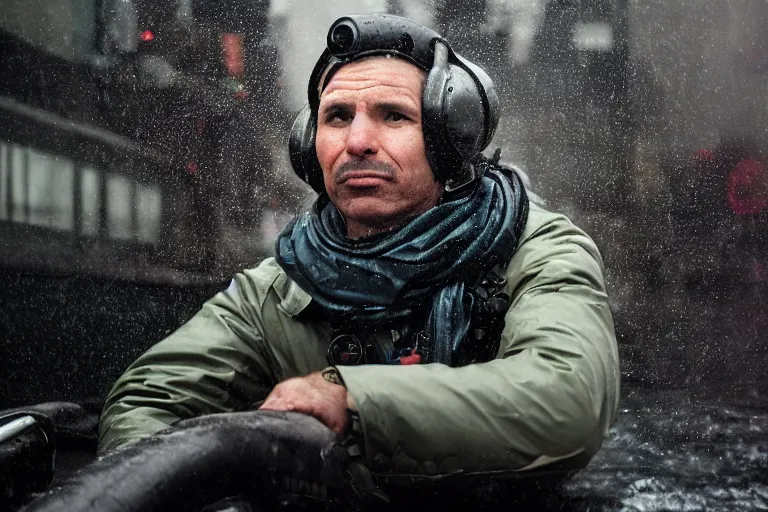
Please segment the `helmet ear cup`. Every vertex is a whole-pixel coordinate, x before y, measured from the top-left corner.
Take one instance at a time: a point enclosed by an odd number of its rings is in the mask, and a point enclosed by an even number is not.
[[[459,156],[461,160],[465,162],[484,149],[483,140],[485,136],[486,126],[485,111],[481,94],[475,81],[467,71],[458,66],[452,65],[449,79],[446,85],[443,102],[444,114],[444,121],[443,128],[452,147]]]
[[[453,54],[456,63],[448,63],[449,48],[442,41],[435,41],[435,62],[427,78],[422,101],[422,121],[428,160],[437,179],[444,182],[449,189],[470,182],[475,176],[470,163],[489,143],[498,120],[498,99],[492,89],[492,98],[488,97],[482,78],[474,74],[472,68],[465,68],[463,59]]]
[[[448,82],[450,78],[450,71],[446,61],[445,65],[437,64],[432,67],[427,77],[422,98],[422,128],[424,135],[427,159],[436,178],[444,183],[453,174],[445,162],[456,161],[456,154],[452,152],[450,140],[446,138],[446,132],[443,128],[445,111],[443,103]]]
[[[289,140],[289,153],[291,165],[298,176],[312,187],[314,191],[321,195],[325,190],[322,170],[318,160],[315,145],[317,121],[309,105],[307,103],[297,115],[290,131]]]
[[[486,103],[487,110],[484,115],[488,116],[484,119],[484,134],[481,141],[479,150],[484,150],[490,143],[494,135],[497,128],[500,116],[500,101],[494,83],[488,74],[480,67],[456,54],[457,58],[463,68],[474,76],[477,86],[481,91]]]

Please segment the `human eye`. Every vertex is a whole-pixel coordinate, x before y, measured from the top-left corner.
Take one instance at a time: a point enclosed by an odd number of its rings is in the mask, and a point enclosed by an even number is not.
[[[333,124],[334,123],[343,123],[351,120],[353,117],[352,113],[348,109],[341,107],[332,107],[325,110],[322,118],[325,123]]]
[[[405,114],[397,110],[388,110],[385,117],[387,121],[395,122],[397,123],[410,120],[410,118]]]

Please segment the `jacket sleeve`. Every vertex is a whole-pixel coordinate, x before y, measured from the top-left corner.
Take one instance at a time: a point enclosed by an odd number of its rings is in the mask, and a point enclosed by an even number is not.
[[[154,346],[131,365],[114,385],[107,398],[100,420],[99,452],[104,452],[132,442],[166,428],[178,420],[206,414],[238,410],[265,396],[274,384],[275,378],[268,348],[264,342],[260,323],[258,290],[265,287],[254,286],[253,279],[258,279],[259,275],[238,274],[227,289],[208,301],[194,317],[171,335]]]
[[[342,378],[357,407],[367,460],[372,472],[381,476],[438,478],[449,474],[499,472],[527,470],[564,462],[569,469],[583,466],[597,451],[615,416],[619,392],[619,365],[613,322],[604,287],[601,258],[592,240],[562,216],[552,216],[524,238],[506,271],[513,300],[507,314],[497,360],[455,368],[439,365],[338,367]]]

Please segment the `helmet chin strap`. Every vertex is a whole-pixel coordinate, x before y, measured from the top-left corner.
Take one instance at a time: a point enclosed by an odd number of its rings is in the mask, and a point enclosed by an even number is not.
[[[476,178],[478,178],[476,167],[473,163],[467,162],[463,165],[462,175],[465,179],[459,180],[446,179],[445,188],[445,192],[451,194],[458,192],[475,182]]]

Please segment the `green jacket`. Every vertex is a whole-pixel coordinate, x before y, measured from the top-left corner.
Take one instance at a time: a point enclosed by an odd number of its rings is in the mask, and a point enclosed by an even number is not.
[[[507,268],[507,291],[512,298],[496,360],[455,368],[437,364],[401,366],[377,365],[338,367],[339,373],[358,406],[365,453],[370,471],[390,482],[428,480],[454,474],[523,471],[556,464],[570,468],[583,467],[597,451],[616,414],[619,392],[619,363],[613,323],[605,289],[601,256],[592,240],[562,215],[553,214],[532,203],[529,218],[518,249]],[[166,428],[180,418],[244,409],[265,397],[276,382],[324,369],[331,328],[325,323],[301,321],[296,317],[312,299],[288,278],[272,257],[255,268],[236,275],[228,289],[217,294],[186,324],[138,358],[115,384],[107,399],[100,423],[100,451],[110,450]]]

